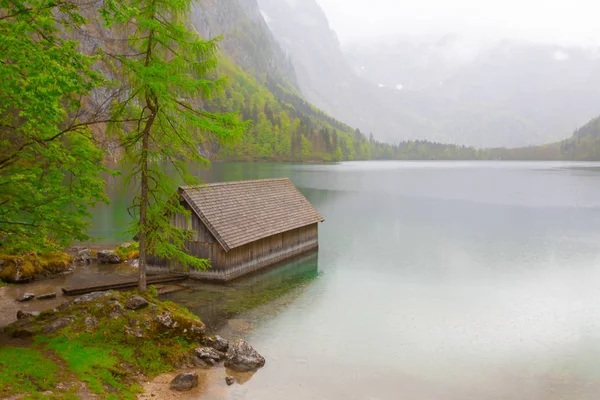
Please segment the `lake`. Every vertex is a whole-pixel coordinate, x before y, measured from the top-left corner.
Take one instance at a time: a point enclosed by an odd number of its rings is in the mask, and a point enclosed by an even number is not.
[[[327,220],[320,226],[320,251],[316,253],[224,286],[202,285],[168,296],[199,314],[212,331],[231,337],[244,337],[267,358],[267,365],[244,384],[197,393],[195,398],[276,400],[315,399],[413,400],[466,399],[521,399],[525,400],[598,399],[600,384],[600,164],[583,163],[457,162],[352,162],[333,165],[305,165],[254,163],[218,163],[202,174],[206,181],[289,177]],[[107,240],[120,240],[118,233],[126,219],[126,197],[120,187],[112,189],[113,204],[95,210],[93,233]]]

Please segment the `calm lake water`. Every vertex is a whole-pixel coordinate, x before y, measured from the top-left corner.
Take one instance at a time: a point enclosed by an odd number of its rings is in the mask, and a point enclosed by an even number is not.
[[[201,285],[169,296],[199,314],[213,331],[229,337],[244,337],[267,358],[267,365],[244,384],[195,394],[196,398],[276,400],[315,399],[413,400],[466,399],[521,399],[525,400],[598,399],[600,392],[600,164],[476,162],[355,162],[336,165],[303,165],[247,163],[215,164],[212,170],[203,172],[206,181],[290,177],[327,220],[320,227],[320,252],[225,286]],[[95,211],[94,233],[114,240],[126,217],[126,197],[115,187],[113,205]]]

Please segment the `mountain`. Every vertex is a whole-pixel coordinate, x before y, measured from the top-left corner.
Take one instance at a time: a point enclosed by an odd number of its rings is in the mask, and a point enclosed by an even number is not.
[[[251,122],[245,134],[237,143],[222,144],[210,137],[198,145],[199,151],[210,159],[221,160],[329,161],[367,159],[371,158],[369,142],[360,132],[328,115],[302,97],[295,70],[289,56],[279,45],[265,21],[255,0],[199,0],[194,4],[190,17],[190,23],[200,36],[210,39],[220,37],[220,50],[218,67],[214,73],[214,78],[227,77],[228,83],[223,91],[214,95],[211,99],[197,99],[197,106],[212,112],[234,112],[239,114],[243,120]],[[90,54],[96,53],[100,50],[121,54],[127,52],[127,41],[122,31],[106,29],[101,23],[98,13],[98,3],[83,3],[80,9],[89,22],[68,35],[79,41],[82,52]],[[111,96],[123,95],[128,89],[117,85],[94,91],[87,104],[90,113],[96,115],[106,112],[105,108],[112,103]],[[93,131],[96,137],[108,151],[111,158],[117,160],[120,156],[119,145],[100,128]],[[111,67],[109,63],[101,62],[99,66],[107,77],[119,82],[119,70]]]
[[[365,132],[374,134],[376,138],[395,142],[399,140],[425,138],[432,140],[440,140],[444,139],[435,125],[426,118],[393,103],[385,96],[381,94],[378,87],[354,74],[342,51],[336,35],[330,28],[325,14],[315,0],[258,0],[259,5],[265,20],[279,43],[289,55],[296,71],[301,91],[308,101],[335,117]]]
[[[570,48],[504,41],[489,46],[452,35],[439,38],[415,38],[391,40],[386,43],[351,45],[342,48],[324,13],[315,0],[257,0],[264,18],[280,45],[289,55],[297,74],[300,89],[307,99],[335,117],[365,132],[373,133],[376,138],[393,143],[406,140],[425,140],[481,147],[509,147],[528,146],[557,141],[600,111],[600,76],[596,72],[600,66],[598,52]]]
[[[354,68],[360,71],[362,77],[372,82],[382,82],[387,88],[402,84],[402,90],[425,99],[427,111],[453,141],[479,145],[515,146],[537,144],[557,140],[595,115],[600,108],[600,77],[596,72],[600,66],[600,58],[595,50],[509,41],[485,45],[470,42],[455,36],[447,36],[440,39],[416,41],[405,40],[380,47],[350,46],[346,50]],[[495,136],[495,141],[484,136]]]

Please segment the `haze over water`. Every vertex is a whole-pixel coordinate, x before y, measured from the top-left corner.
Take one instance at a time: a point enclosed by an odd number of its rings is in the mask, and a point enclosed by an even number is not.
[[[267,359],[267,365],[244,384],[199,396],[203,399],[409,399],[413,400],[464,399],[521,399],[526,400],[597,399],[600,392],[600,209],[600,164],[562,163],[451,162],[361,162],[336,165],[216,164],[206,180],[232,180],[289,176],[327,220],[320,227],[320,254],[218,288],[202,285],[193,290],[172,295],[172,299],[187,305],[217,331],[229,337],[246,337]]]

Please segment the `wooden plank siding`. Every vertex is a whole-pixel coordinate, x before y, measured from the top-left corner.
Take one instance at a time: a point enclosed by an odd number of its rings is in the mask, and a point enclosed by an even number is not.
[[[191,229],[194,233],[194,240],[185,243],[189,254],[200,258],[209,259],[212,266],[207,272],[190,271],[190,276],[197,279],[219,281],[225,282],[236,278],[240,276],[283,261],[318,248],[318,223],[313,224],[264,238],[230,250],[226,252],[194,212],[188,220],[184,215],[173,216],[172,223],[180,229]],[[148,257],[149,271],[156,272],[164,272],[166,268],[176,271],[183,270],[180,266],[171,264],[168,260],[157,259],[156,257]],[[188,208],[187,204],[183,204]]]

